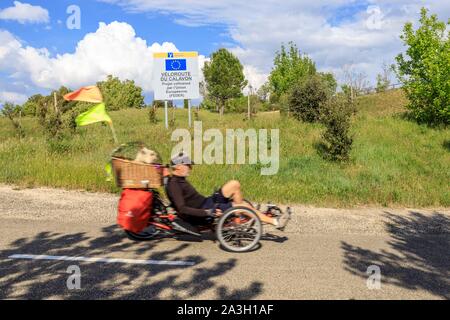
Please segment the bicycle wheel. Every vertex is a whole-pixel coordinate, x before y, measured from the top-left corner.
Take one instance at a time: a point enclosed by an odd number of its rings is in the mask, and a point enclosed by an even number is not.
[[[260,241],[262,234],[262,225],[261,221],[255,212],[255,211],[247,207],[233,207],[226,211],[220,218],[216,227],[216,231],[217,239],[224,249],[234,252],[246,252],[252,250]]]

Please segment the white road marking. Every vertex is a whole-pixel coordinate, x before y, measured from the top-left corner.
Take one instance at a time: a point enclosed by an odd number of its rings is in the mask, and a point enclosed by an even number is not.
[[[93,262],[100,263],[116,263],[129,264],[152,265],[166,265],[187,266],[191,266],[195,265],[195,262],[189,261],[176,261],[154,260],[138,260],[132,259],[110,258],[91,258],[79,256],[80,257],[61,256],[41,255],[19,254],[15,254],[8,257],[10,259],[20,259],[43,260],[71,261]]]

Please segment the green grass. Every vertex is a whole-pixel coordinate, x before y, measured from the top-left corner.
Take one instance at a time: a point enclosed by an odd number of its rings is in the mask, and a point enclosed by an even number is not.
[[[361,97],[359,111],[353,123],[354,146],[349,164],[331,163],[322,159],[315,147],[320,141],[322,126],[302,123],[272,113],[260,114],[252,121],[243,121],[246,115],[228,114],[221,119],[218,115],[201,110],[200,115],[204,130],[211,128],[275,128],[280,128],[280,170],[276,176],[261,176],[259,165],[206,165],[196,166],[190,179],[200,192],[211,193],[213,189],[231,178],[241,180],[247,198],[257,201],[269,201],[285,203],[301,203],[322,206],[346,207],[364,205],[423,207],[450,206],[450,130],[429,128],[404,119],[400,116],[407,102],[399,90],[386,93]],[[114,146],[108,127],[99,124],[77,129],[77,134],[60,145],[50,146],[36,120],[31,118],[22,119],[27,137],[19,141],[7,119],[0,117],[0,182],[28,187],[43,186],[94,191],[119,192],[117,188],[105,179],[104,167]],[[149,124],[146,110],[125,110],[111,113],[120,142],[142,140],[160,152],[166,162],[175,143],[169,141],[172,130],[166,131],[162,121],[156,124]],[[176,127],[187,128],[187,113],[183,110],[176,110]],[[157,117],[162,120],[163,116],[161,111]]]

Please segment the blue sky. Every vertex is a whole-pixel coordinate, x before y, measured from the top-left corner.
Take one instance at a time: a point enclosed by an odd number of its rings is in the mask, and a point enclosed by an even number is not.
[[[23,3],[42,6],[48,10],[51,20],[49,24],[34,25],[17,23],[16,21],[0,20],[0,28],[8,30],[33,47],[45,47],[51,49],[52,54],[73,52],[77,44],[86,34],[97,30],[99,22],[109,23],[115,21],[125,22],[133,26],[138,36],[146,40],[150,43],[157,42],[161,43],[167,41],[174,42],[181,51],[195,50],[207,55],[216,50],[220,42],[234,42],[227,34],[225,27],[218,24],[202,27],[188,27],[173,22],[173,17],[168,15],[145,13],[141,14],[125,13],[121,7],[105,3],[89,0],[67,0],[49,1],[23,0]],[[68,30],[65,25],[66,19],[70,16],[65,12],[70,5],[78,5],[81,10],[82,26],[80,30]],[[0,8],[12,7],[14,0],[1,0]],[[49,25],[52,30],[45,30]]]
[[[198,51],[201,56],[201,65],[218,48],[225,47],[232,51],[243,63],[246,77],[254,87],[258,87],[265,82],[271,69],[274,54],[282,42],[295,41],[302,52],[311,56],[320,70],[333,72],[339,80],[343,81],[343,69],[366,74],[368,84],[372,84],[383,62],[392,63],[396,54],[404,50],[398,37],[405,21],[417,21],[419,8],[425,5],[442,20],[448,19],[450,14],[450,4],[445,1],[399,0],[394,2],[382,0],[347,1],[341,0],[316,1],[298,0],[244,2],[240,0],[217,0],[208,2],[197,0],[174,1],[162,0],[20,0],[0,0],[0,103],[7,100],[20,103],[33,93],[47,93],[53,88],[62,85],[74,88],[100,80],[107,74],[113,74],[121,78],[131,78],[144,88],[147,100],[151,99],[152,93],[150,78],[152,63],[149,52],[173,50],[188,51]],[[81,29],[69,30],[65,24],[69,16],[66,12],[69,5],[78,5],[81,11]]]

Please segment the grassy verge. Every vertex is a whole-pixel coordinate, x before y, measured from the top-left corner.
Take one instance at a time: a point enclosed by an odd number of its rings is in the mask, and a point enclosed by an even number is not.
[[[450,130],[428,128],[403,119],[399,116],[406,102],[400,91],[392,91],[387,93],[361,97],[358,115],[354,118],[353,133],[355,142],[350,163],[344,165],[327,162],[320,157],[316,149],[323,128],[319,125],[306,124],[282,117],[275,113],[259,114],[253,121],[244,121],[245,115],[227,114],[223,118],[203,110],[199,116],[204,128],[220,128],[223,132],[227,128],[280,128],[280,168],[278,174],[273,176],[260,176],[260,166],[250,165],[207,165],[197,166],[190,179],[200,192],[209,193],[228,179],[237,179],[242,182],[247,198],[257,201],[270,201],[286,203],[302,203],[314,205],[344,207],[359,205],[373,205],[423,207],[428,206],[450,206]],[[25,118],[23,122],[27,137],[19,141],[14,135],[13,129],[8,120],[0,117],[0,182],[25,186],[44,186],[95,191],[118,192],[117,188],[105,180],[104,167],[114,146],[108,127],[99,124],[77,129],[77,134],[57,145],[49,145],[35,118]],[[120,142],[142,140],[161,152],[166,162],[175,143],[170,141],[171,130],[166,131],[162,121],[150,125],[146,110],[125,110],[111,113]],[[187,112],[178,109],[175,113],[176,127],[187,128]],[[157,116],[162,120],[164,115],[160,111]]]

